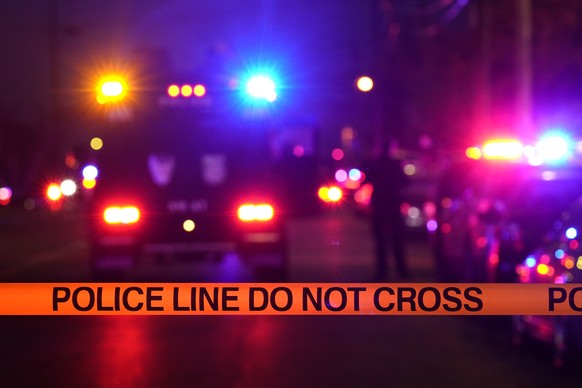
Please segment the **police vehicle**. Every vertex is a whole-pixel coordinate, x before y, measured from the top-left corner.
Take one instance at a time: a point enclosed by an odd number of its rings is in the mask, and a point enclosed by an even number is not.
[[[99,150],[94,152],[94,166],[98,172],[90,199],[91,239],[91,265],[97,275],[126,270],[136,266],[144,255],[203,257],[210,255],[221,257],[234,251],[265,280],[283,280],[288,267],[286,220],[296,208],[306,208],[312,199],[317,204],[316,188],[311,186],[310,176],[315,173],[314,160],[313,125],[288,114],[271,115],[278,91],[271,76],[259,73],[244,75],[224,83],[205,83],[202,76],[175,78],[130,91],[129,81],[111,77],[101,82],[97,95],[103,115]],[[134,95],[134,101],[125,103],[130,94]]]
[[[582,197],[578,197],[570,207],[564,210],[560,216],[556,218],[539,243],[515,268],[520,283],[570,284],[582,282]],[[514,343],[520,344],[529,339],[534,339],[551,345],[553,352],[553,359],[555,366],[560,367],[574,360],[574,356],[581,354],[582,346],[582,320],[576,316],[514,316],[512,322]],[[574,308],[581,308],[577,298],[568,298],[564,294],[563,298],[566,303],[574,303]]]
[[[515,266],[536,246],[557,217],[581,193],[582,169],[574,164],[580,153],[580,145],[561,132],[550,132],[530,144],[509,138],[491,139],[480,146],[468,148],[463,157],[450,163],[440,180],[436,219],[428,225],[433,237],[435,257],[440,278],[447,281],[496,282],[516,282]]]

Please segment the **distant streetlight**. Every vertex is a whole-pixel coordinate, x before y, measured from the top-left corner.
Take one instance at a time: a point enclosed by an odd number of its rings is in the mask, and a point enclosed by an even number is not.
[[[367,76],[362,76],[357,79],[356,84],[357,88],[361,91],[363,92],[367,92],[371,91],[374,85],[372,78],[371,78]]]

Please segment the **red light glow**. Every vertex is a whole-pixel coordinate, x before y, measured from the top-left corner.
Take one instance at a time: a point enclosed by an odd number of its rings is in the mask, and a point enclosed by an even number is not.
[[[46,193],[47,198],[52,201],[57,201],[62,197],[62,193],[59,185],[55,183],[51,183],[47,188]]]
[[[274,218],[274,208],[269,204],[263,203],[261,204],[244,204],[239,207],[237,212],[238,218],[242,221],[246,222],[259,221],[268,221]]]
[[[107,224],[129,224],[136,223],[140,218],[140,212],[138,208],[134,206],[113,206],[106,208],[103,214],[103,218]]]

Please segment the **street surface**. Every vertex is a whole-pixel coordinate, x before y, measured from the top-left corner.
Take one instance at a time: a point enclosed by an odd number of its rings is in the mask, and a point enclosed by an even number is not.
[[[475,387],[581,387],[582,378],[575,369],[557,370],[552,367],[550,350],[541,344],[519,348],[511,345],[508,317],[494,317],[286,316],[112,316],[108,317],[0,317],[0,341],[3,351],[0,372],[0,386],[157,387],[162,386],[273,387],[321,386],[436,387],[468,386]],[[37,212],[26,214],[0,209],[0,279],[5,282],[91,282],[87,257],[88,246],[81,216],[72,212],[56,215]],[[373,256],[367,221],[340,209],[335,212],[293,221],[290,226],[291,245],[290,282],[369,282],[373,275]],[[140,268],[129,275],[126,281],[184,281],[197,282],[220,281],[252,281],[252,275],[233,254],[222,263],[161,260],[145,257]],[[433,264],[425,238],[416,234],[407,241],[414,282],[432,281]]]

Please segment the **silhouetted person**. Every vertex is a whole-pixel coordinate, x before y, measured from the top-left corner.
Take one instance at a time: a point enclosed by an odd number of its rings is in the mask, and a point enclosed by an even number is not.
[[[406,183],[406,178],[398,161],[390,157],[386,149],[370,163],[367,173],[367,179],[373,186],[373,191],[371,199],[371,219],[376,258],[376,280],[381,281],[389,279],[389,275],[387,259],[387,240],[391,240],[397,273],[402,280],[409,277],[404,246],[405,228],[400,209],[402,201],[402,190]]]

